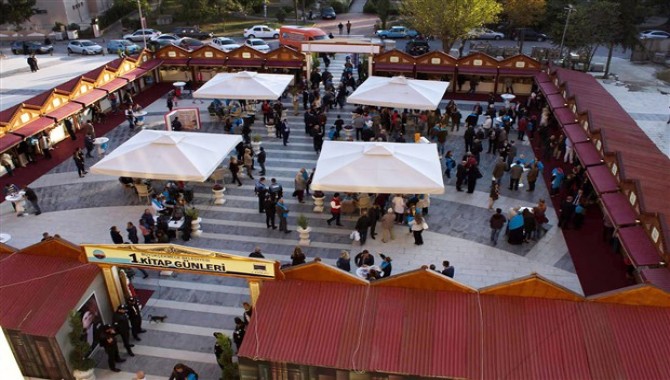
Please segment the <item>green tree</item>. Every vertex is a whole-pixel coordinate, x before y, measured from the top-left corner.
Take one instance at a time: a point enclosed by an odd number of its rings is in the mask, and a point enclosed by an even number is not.
[[[389,18],[390,14],[391,8],[390,0],[375,0],[377,16],[378,15],[381,22],[381,29],[387,29],[387,22]]]
[[[513,29],[520,28],[522,29],[536,25],[544,16],[547,7],[546,0],[503,0],[503,12]],[[522,53],[523,50],[524,38],[524,34],[522,31],[519,36],[519,48]]]
[[[94,367],[95,367],[95,361],[87,357],[91,351],[91,347],[85,338],[85,332],[80,314],[75,310],[71,310],[69,317],[69,323],[71,330],[68,335],[72,348],[69,354],[69,362],[73,370],[86,371]]]
[[[197,24],[199,19],[200,20],[206,19],[210,16],[213,9],[208,6],[208,0],[181,0],[181,8],[180,17],[188,24]]]
[[[412,26],[424,34],[432,34],[441,40],[443,50],[448,52],[459,38],[465,37],[470,30],[495,21],[502,10],[502,6],[494,0],[403,0],[401,6],[401,12]]]
[[[29,20],[35,12],[35,8],[36,0],[2,0],[0,3],[0,24],[13,24],[19,31],[22,23]]]

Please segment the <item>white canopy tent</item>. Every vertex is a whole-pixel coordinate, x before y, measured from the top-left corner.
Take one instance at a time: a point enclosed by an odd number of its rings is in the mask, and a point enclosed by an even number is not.
[[[435,144],[419,144],[368,142],[347,142],[325,141],[322,149],[311,186],[313,190],[371,193],[432,194],[444,194],[444,186],[440,161]]]
[[[275,100],[279,98],[293,79],[293,75],[279,74],[269,74],[244,71],[234,73],[222,73],[218,74],[208,81],[200,88],[193,93],[193,98],[212,99],[235,99],[258,100]]]
[[[239,135],[225,135],[204,133],[143,130],[118,147],[92,167],[90,171],[95,173],[123,177],[142,178],[204,182],[242,139]]]
[[[398,76],[390,78],[386,77],[371,76],[362,83],[347,99],[347,103],[386,107],[399,108],[405,108],[425,110],[433,110],[437,109],[449,85],[449,82],[424,80],[407,79],[403,76]]]

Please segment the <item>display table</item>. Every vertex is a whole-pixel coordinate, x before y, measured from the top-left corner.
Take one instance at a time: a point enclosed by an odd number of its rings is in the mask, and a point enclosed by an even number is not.
[[[108,144],[109,138],[105,137],[99,137],[95,139],[94,140],[93,144],[97,147],[97,150],[98,156],[102,156],[105,154],[107,146],[106,147],[107,142]]]
[[[7,243],[10,239],[11,241],[11,235],[6,233],[0,233],[0,243]]]
[[[135,122],[136,126],[143,126],[144,124],[144,117],[149,113],[145,111],[140,111],[138,112],[134,112],[133,115],[135,118]]]
[[[184,86],[185,88],[186,83],[182,81],[177,81],[179,82],[174,82],[173,85],[175,88],[175,94],[177,98],[181,98],[183,90]]]
[[[515,99],[517,97],[513,94],[509,94],[505,93],[500,95],[503,100],[504,100],[506,109],[507,108],[509,108],[511,101]]]
[[[22,216],[25,212],[25,208],[24,203],[25,205],[24,196],[25,192],[23,191],[18,192],[20,193],[11,194],[6,196],[5,199],[7,201],[13,203],[14,206],[16,211],[17,216]]]

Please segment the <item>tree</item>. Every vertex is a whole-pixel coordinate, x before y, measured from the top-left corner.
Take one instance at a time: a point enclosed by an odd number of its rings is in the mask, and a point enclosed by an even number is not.
[[[376,0],[375,2],[377,15],[379,16],[381,23],[381,28],[386,30],[387,26],[387,22],[390,15],[391,5],[389,0]]]
[[[0,3],[0,24],[4,24],[9,23],[14,25],[20,31],[22,23],[29,20],[35,12],[36,0],[2,0]]]
[[[544,16],[547,7],[546,0],[504,0],[503,3],[504,14],[509,21],[512,29],[521,28],[521,29],[536,25]],[[523,53],[524,34],[522,30],[519,36],[519,49]]]
[[[69,323],[71,330],[68,335],[72,348],[69,354],[69,359],[70,365],[73,370],[86,371],[95,367],[95,361],[89,358],[88,357],[92,348],[85,338],[86,334],[83,325],[81,315],[75,310],[71,310],[69,317]]]
[[[205,19],[211,15],[212,8],[208,6],[208,0],[181,0],[181,17],[187,24],[191,24],[198,23],[195,21]]]
[[[401,14],[405,15],[409,23],[423,34],[430,34],[442,40],[442,49],[448,53],[458,38],[464,38],[470,30],[495,21],[502,10],[502,6],[494,0],[403,0],[401,6]]]

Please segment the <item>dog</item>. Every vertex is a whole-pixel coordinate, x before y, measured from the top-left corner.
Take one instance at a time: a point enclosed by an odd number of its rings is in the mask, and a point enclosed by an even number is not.
[[[161,316],[157,316],[149,315],[149,323],[164,323],[167,318],[167,316],[165,315]]]

